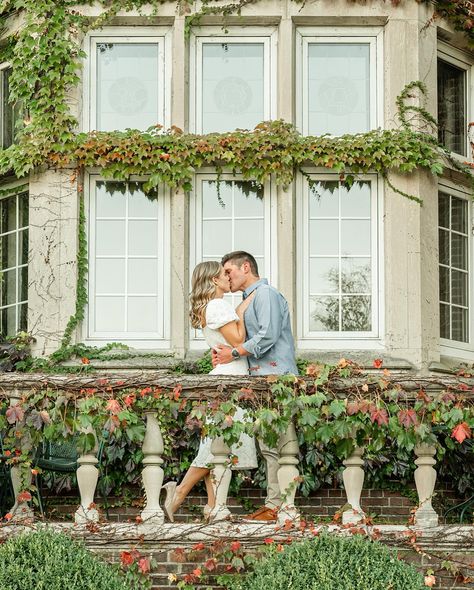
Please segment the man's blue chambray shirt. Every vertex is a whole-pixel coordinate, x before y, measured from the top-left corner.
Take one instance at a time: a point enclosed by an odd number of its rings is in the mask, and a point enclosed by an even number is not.
[[[292,335],[288,305],[282,294],[268,284],[267,279],[260,279],[249,287],[242,293],[244,299],[257,289],[255,296],[244,314],[244,318],[247,335],[247,339],[242,346],[250,353],[248,357],[250,375],[287,374],[285,373],[298,374],[295,359],[294,339]]]

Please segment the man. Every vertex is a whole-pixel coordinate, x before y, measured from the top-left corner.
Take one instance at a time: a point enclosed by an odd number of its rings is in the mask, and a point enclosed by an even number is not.
[[[251,254],[243,251],[237,251],[225,255],[221,262],[230,280],[231,292],[243,291],[244,300],[254,292],[253,299],[244,315],[247,338],[243,344],[235,348],[223,345],[213,353],[213,363],[227,363],[243,356],[248,357],[250,375],[297,374],[298,370],[296,366],[294,343],[291,329],[288,305],[282,294],[268,284],[268,280],[259,278],[257,262]],[[277,475],[279,466],[278,461],[279,455],[277,449],[266,446],[263,441],[259,441],[260,449],[266,463],[267,485],[267,495],[264,506],[246,518],[246,519],[267,521],[276,519],[276,510],[281,506],[281,496]]]

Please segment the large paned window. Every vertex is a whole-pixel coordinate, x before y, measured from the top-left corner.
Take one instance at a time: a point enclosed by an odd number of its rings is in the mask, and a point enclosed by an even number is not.
[[[12,194],[0,200],[0,250],[1,261],[0,318],[0,332],[2,336],[13,336],[20,330],[27,330],[28,280],[28,192],[16,192],[12,189]]]
[[[219,186],[214,175],[199,174],[196,178],[192,204],[192,211],[194,222],[191,228],[191,249],[190,258],[192,270],[197,263],[207,260],[220,260],[224,254],[237,250],[244,250],[249,252],[255,257],[258,264],[260,276],[275,281],[275,273],[272,268],[272,255],[277,245],[272,241],[273,214],[273,209],[270,185],[263,187],[248,181],[237,180],[229,175],[225,174]],[[241,294],[226,296],[232,305],[236,306],[241,299]]]
[[[259,122],[274,118],[276,89],[274,37],[267,32],[261,35],[254,29],[247,32],[246,36],[236,36],[231,32],[226,36],[203,35],[192,38],[191,67],[191,99],[190,128],[197,133],[224,132],[238,129],[253,129]]]
[[[167,97],[169,90],[165,53],[167,54],[165,34],[159,29],[129,30],[113,29],[106,29],[89,37],[87,45],[89,53],[88,68],[86,74],[88,93],[85,126],[89,129],[104,131],[121,130],[128,128],[143,130],[155,125],[167,126],[169,123],[166,112]]]
[[[468,149],[467,130],[471,115],[470,100],[471,94],[470,90],[471,78],[470,74],[471,66],[467,58],[464,54],[445,44],[440,44],[438,54],[438,89],[437,93],[438,101],[438,133],[440,142],[451,151],[462,156],[470,155]]]
[[[166,198],[159,190],[145,194],[142,182],[111,182],[92,177],[90,183],[89,216],[89,324],[88,339],[107,340],[128,340],[144,341],[165,339],[167,331],[166,322],[169,301],[168,235],[169,227]]]
[[[18,104],[11,104],[10,99],[10,85],[9,81],[12,69],[8,67],[0,68],[0,102],[1,108],[0,127],[0,134],[1,148],[6,149],[14,143],[16,127],[20,117],[20,108]]]
[[[304,135],[316,135],[329,134],[334,136],[366,132],[383,124],[382,115],[383,107],[381,103],[383,95],[382,68],[382,32],[378,29],[326,28],[302,28],[298,30],[298,42],[299,50],[297,74],[297,123]]]
[[[302,322],[300,333],[307,339],[375,338],[379,336],[378,311],[380,294],[379,275],[379,256],[377,178],[368,176],[354,183],[350,189],[343,186],[335,176],[321,175],[311,175],[302,181],[303,191],[299,222],[301,227],[299,245]]]
[[[439,273],[440,295],[440,338],[460,346],[467,345],[472,341],[470,311],[470,288],[472,281],[471,239],[470,235],[472,210],[470,202],[453,191],[447,190],[439,193]]]

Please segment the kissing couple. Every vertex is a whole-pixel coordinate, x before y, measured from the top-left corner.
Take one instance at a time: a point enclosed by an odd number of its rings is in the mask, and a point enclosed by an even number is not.
[[[192,328],[201,329],[207,344],[212,350],[213,375],[244,375],[297,374],[294,344],[287,301],[266,279],[260,278],[256,258],[244,251],[235,251],[224,256],[220,263],[216,261],[202,262],[195,267],[192,278],[192,291],[190,297],[190,315]],[[215,485],[212,473],[213,456],[211,452],[211,439],[206,437],[201,439],[198,453],[180,484],[169,482],[163,486],[166,490],[164,510],[170,521],[174,521],[174,514],[196,484],[204,478],[207,494],[207,503],[204,509],[204,517],[211,520],[216,517],[218,508],[215,504]],[[265,505],[246,517],[250,521],[275,521],[282,500],[278,480],[278,450],[267,446],[263,441],[259,440],[258,445],[266,465],[267,491]],[[238,442],[231,450],[238,460],[231,468],[239,471],[257,468],[257,460],[255,439],[243,433]],[[243,291],[243,300],[235,310],[224,298],[225,293]],[[244,409],[238,408],[234,418],[241,422],[244,418]]]

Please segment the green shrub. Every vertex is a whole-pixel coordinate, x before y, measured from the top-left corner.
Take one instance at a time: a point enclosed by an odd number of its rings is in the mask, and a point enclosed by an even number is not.
[[[54,532],[50,528],[34,532],[28,532],[9,539],[0,548],[0,589],[5,590],[132,590],[132,586],[127,583],[116,566],[111,565],[101,560],[83,545],[64,534]]]
[[[227,577],[227,587],[232,590],[426,590],[422,576],[410,565],[399,560],[395,552],[380,543],[371,541],[359,535],[347,538],[325,535],[301,542],[295,542],[287,546],[281,551],[272,550],[269,556],[256,563],[254,571],[246,576]]]

